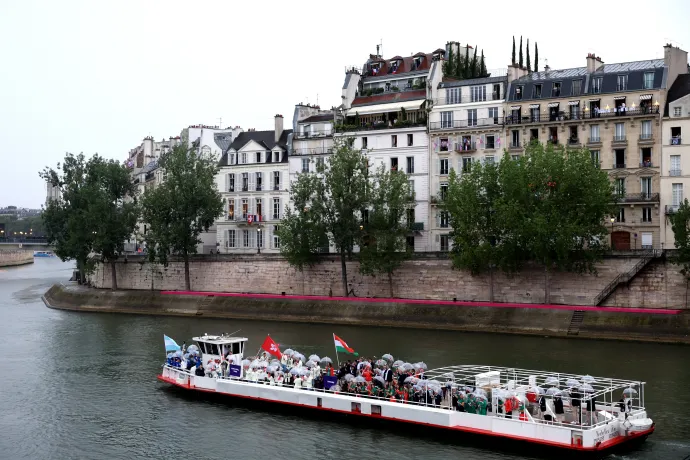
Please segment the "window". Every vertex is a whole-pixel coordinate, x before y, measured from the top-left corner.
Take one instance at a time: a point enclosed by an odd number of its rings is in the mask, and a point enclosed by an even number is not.
[[[620,223],[624,223],[625,221],[625,217],[624,208],[622,207],[620,207],[616,217],[616,222]]]
[[[592,81],[592,93],[601,93],[602,83],[602,77],[594,77]]]
[[[441,182],[439,186],[439,199],[443,201],[447,198],[448,190],[448,183],[444,182]]]
[[[592,161],[595,165],[595,166],[599,167],[600,163],[600,151],[598,150],[591,150],[590,153]]]
[[[415,189],[414,180],[408,180],[408,185],[409,195],[411,199],[414,199],[415,197]]]
[[[614,152],[614,168],[625,168],[626,166],[626,160],[625,149],[615,149]]]
[[[261,216],[263,216],[262,210],[263,212],[262,205],[262,199],[260,198],[256,198],[255,201],[255,211],[257,216],[260,216],[259,218],[262,220]]]
[[[415,241],[415,240],[414,236],[407,236],[406,239],[406,244],[407,250],[411,252],[414,251]]]
[[[626,192],[625,191],[625,178],[616,178],[615,181],[614,186],[615,194],[621,197],[625,196]]]
[[[236,239],[235,230],[228,230],[228,234],[226,243],[226,247],[232,248],[236,247]]]
[[[255,182],[256,180],[256,191],[261,191],[262,189],[262,179],[263,175],[261,172],[257,172]]]
[[[258,228],[256,232],[256,236],[257,246],[259,248],[263,248],[264,246],[263,242],[264,238],[263,233],[264,235],[264,233],[261,228]]]
[[[234,192],[235,190],[235,174],[229,174],[228,177],[228,192]]]
[[[493,124],[498,124],[498,116],[499,110],[498,112],[498,107],[491,107],[489,108],[488,109],[488,113],[489,119],[493,119]]]
[[[642,232],[641,235],[641,240],[642,249],[652,249],[653,245],[653,236],[651,232]]]
[[[475,109],[469,109],[467,110],[468,120],[468,126],[476,126],[477,124],[477,110]]]
[[[230,199],[228,203],[228,220],[234,220],[235,218],[235,203],[233,199]]]
[[[497,100],[501,99],[501,84],[494,84],[493,87],[492,96],[492,100]]]
[[[248,186],[249,188],[248,182],[249,178],[248,177],[248,173],[242,173],[242,191],[248,191]]]
[[[522,100],[523,98],[523,86],[517,86],[515,90],[515,100]]]
[[[511,147],[519,147],[520,145],[520,141],[519,130],[512,130],[511,133]]]
[[[446,89],[446,103],[449,104],[457,104],[461,102],[461,93],[460,88],[450,88]]]
[[[278,163],[280,160],[280,152],[276,152],[278,151],[274,152],[273,153],[273,161],[274,163]]]
[[[272,219],[276,220],[280,219],[280,210],[281,212],[280,199],[278,198],[273,198],[273,214]]]
[[[249,211],[248,204],[248,199],[242,199],[241,204],[241,213],[242,213],[241,217],[244,221],[245,220],[247,219],[248,211]]]
[[[591,143],[595,143],[600,142],[600,126],[598,125],[590,125],[590,137],[589,142]]]
[[[262,153],[260,152],[256,152],[256,163],[261,163],[262,155]]]
[[[572,83],[572,88],[571,95],[574,96],[578,96],[581,94],[582,80],[573,80]]]
[[[440,174],[443,175],[447,175],[449,172],[449,160],[446,158],[439,160],[440,168]]]
[[[368,147],[368,139],[365,135],[365,137],[362,137],[362,149],[367,149]]]
[[[470,157],[463,157],[462,160],[462,172],[464,173],[469,172],[471,168],[472,158]]]
[[[406,173],[409,174],[413,174],[414,172],[414,157],[407,157],[406,160]]]
[[[644,87],[645,89],[649,89],[653,88],[654,84],[654,72],[645,72],[644,75]]]
[[[316,159],[316,170],[319,171],[323,169],[325,164],[324,159],[323,157],[320,157]]]
[[[529,108],[531,121],[535,122],[539,122],[540,120],[540,107],[541,106],[537,105]]]
[[[682,108],[680,107],[674,107],[674,117],[678,117],[682,116]]]
[[[448,128],[452,127],[453,123],[453,112],[447,111],[445,112],[441,112],[441,128]]]
[[[651,139],[652,137],[652,123],[650,120],[646,120],[641,122],[641,139]]]
[[[303,158],[302,161],[302,173],[306,173],[309,172],[309,159],[307,158]]]
[[[391,135],[391,147],[397,147],[397,135]]]
[[[515,155],[511,155],[511,159],[514,161],[518,161],[520,157],[520,155],[518,154],[513,154]]]
[[[229,154],[229,158],[228,163],[229,165],[233,165],[236,164],[236,156],[234,153],[230,153],[232,154]]]
[[[643,207],[642,210],[642,222],[652,222],[652,208],[650,207]]]
[[[485,137],[485,141],[484,148],[487,149],[494,149],[495,147],[495,136],[493,135],[486,135]]]
[[[240,158],[240,164],[247,164],[247,154],[246,152],[242,152]]]
[[[397,157],[393,157],[389,160],[391,160],[391,171],[397,171],[398,169],[398,159]]]
[[[278,235],[279,227],[278,225],[275,225],[273,231],[273,248],[275,249],[279,249],[280,247],[280,240]]]
[[[538,129],[534,128],[531,128],[530,131],[530,142],[536,141],[537,143],[539,140],[539,138]]]
[[[492,155],[487,155],[489,156],[485,156],[484,160],[485,164],[494,164],[495,162],[495,157]]]
[[[407,146],[413,146],[413,134],[409,133],[411,134],[407,134]]]
[[[561,92],[561,83],[559,82],[554,82],[552,85],[552,97],[559,97]]]
[[[641,185],[641,196],[643,199],[647,199],[651,198],[652,192],[652,178],[650,177],[642,177],[641,179],[640,177]]]
[[[681,127],[671,127],[671,135],[670,144],[673,145],[681,145]]]
[[[679,206],[683,201],[683,184],[681,183],[673,183],[672,186],[672,202],[673,206]]]
[[[486,101],[486,87],[485,85],[482,85],[478,86],[471,86],[470,88],[471,98],[471,102]]]
[[[448,228],[449,226],[449,215],[447,211],[440,211],[439,214],[439,226],[442,228]]]
[[[250,247],[249,230],[243,230],[242,232],[243,234],[242,247],[246,248],[249,247]]]
[[[280,172],[278,171],[274,171],[273,174],[273,190],[280,190]]]
[[[440,251],[445,252],[449,251],[449,235],[445,234],[446,235],[440,235]]]
[[[415,212],[414,208],[412,208],[406,210],[406,218],[407,224],[409,228],[413,227],[413,225],[415,221]]]
[[[573,120],[579,119],[580,108],[579,103],[577,104],[570,104],[569,107],[569,111],[570,119]]]
[[[617,83],[616,90],[619,91],[625,91],[627,90],[628,82],[628,76],[626,75],[618,75],[617,78]]]
[[[670,171],[669,175],[672,176],[680,176],[681,174],[681,159],[680,155],[671,155],[670,158]]]
[[[626,137],[625,130],[625,124],[623,123],[615,123],[615,128],[614,141],[624,141]]]
[[[440,150],[441,152],[445,152],[449,151],[449,145],[448,138],[441,138],[439,139],[440,143]]]
[[[542,94],[542,85],[540,84],[535,84],[533,88],[533,98],[541,98]]]

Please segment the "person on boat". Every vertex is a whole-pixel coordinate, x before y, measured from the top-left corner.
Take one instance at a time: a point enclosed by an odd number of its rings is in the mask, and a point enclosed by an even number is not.
[[[195,371],[194,373],[196,376],[203,377],[205,376],[205,371],[202,365],[201,364],[197,364],[199,365],[195,366]]]
[[[372,374],[370,368],[365,366],[363,372],[362,370],[362,375],[368,383],[372,381]]]
[[[477,409],[475,397],[474,395],[470,393],[467,398],[467,400],[465,404],[465,409],[467,413],[474,414],[476,413],[476,407]]]
[[[563,423],[565,415],[564,414],[564,408],[563,401],[560,395],[556,395],[553,402],[554,406],[554,411],[556,420],[562,423]]]
[[[575,387],[570,392],[571,402],[571,406],[575,412],[575,416],[578,424],[582,423],[581,396],[579,392]]]
[[[480,415],[487,415],[487,409],[488,403],[486,399],[484,398],[477,398],[477,404],[476,402],[477,409],[477,413]]]
[[[228,366],[229,368],[228,360],[227,362],[224,358],[221,362],[220,366],[221,372],[221,376],[223,377],[227,376]]]

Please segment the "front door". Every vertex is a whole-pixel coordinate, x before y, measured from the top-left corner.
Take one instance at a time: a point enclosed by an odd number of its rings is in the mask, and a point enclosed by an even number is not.
[[[612,248],[614,250],[631,250],[630,239],[630,233],[625,231],[616,231],[611,234]]]

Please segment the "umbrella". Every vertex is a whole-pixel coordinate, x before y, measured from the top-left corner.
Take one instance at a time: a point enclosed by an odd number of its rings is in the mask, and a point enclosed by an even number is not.
[[[627,387],[623,392],[624,395],[629,396],[635,395],[639,392],[638,391],[631,387]]]
[[[557,386],[559,385],[559,381],[557,377],[553,376],[550,376],[545,379],[544,385],[553,386]]]
[[[198,347],[195,345],[191,345],[187,348],[187,352],[192,353],[198,353],[199,351]]]
[[[471,394],[474,394],[476,398],[477,397],[481,396],[485,398],[486,398],[487,394],[486,391],[480,388],[478,388]]]
[[[409,376],[405,378],[404,383],[408,383],[415,384],[420,380],[413,376]]]
[[[172,352],[171,352],[167,354],[167,358],[169,359],[174,357]]]
[[[173,357],[180,358],[184,357],[183,356],[182,352],[178,350],[173,353]]]
[[[267,371],[271,372],[275,372],[275,371],[279,370],[279,366],[275,365],[271,364],[273,365],[271,365],[267,367]]]
[[[249,367],[251,363],[252,362],[248,359],[244,359],[241,364],[242,364],[243,367]]]
[[[293,355],[293,359],[297,360],[301,360],[302,362],[306,361],[305,356],[302,354],[298,352],[295,352]]]
[[[566,384],[568,387],[577,387],[581,384],[578,381],[572,378],[568,378],[570,379],[567,379]]]
[[[305,365],[306,367],[311,368],[315,367],[318,364],[314,361],[310,360],[305,363]]]
[[[586,376],[583,376],[581,380],[582,380],[583,383],[592,383],[596,380],[591,376],[589,375],[584,375]]]
[[[300,373],[300,369],[298,368],[294,368],[290,369],[289,373],[293,375],[299,375]]]
[[[403,365],[404,363],[405,362],[401,360],[397,360],[391,365],[396,368],[397,368]]]
[[[421,369],[426,370],[428,369],[427,365],[423,362],[419,362],[415,364],[414,367],[417,368]]]
[[[366,383],[366,379],[365,378],[361,376],[358,376],[353,380],[357,383]]]
[[[589,384],[587,383],[585,383],[580,386],[580,390],[583,392],[592,392],[594,391],[593,387]]]
[[[563,391],[555,387],[552,387],[546,390],[546,392],[547,395],[553,395],[551,396],[560,395],[562,392]]]
[[[534,388],[533,386],[533,391],[538,395],[540,395],[545,393],[545,391],[542,387],[536,386]]]
[[[406,362],[401,367],[406,371],[412,370],[415,367],[411,364]]]
[[[428,384],[432,386],[441,386],[441,383],[439,381],[435,380],[429,380],[429,382]]]
[[[367,367],[371,368],[371,366],[372,368],[371,363],[367,362],[363,362],[362,365],[362,367]]]
[[[314,354],[313,354],[309,356],[309,360],[311,361],[318,362],[321,360],[319,356]]]
[[[472,394],[476,397],[474,398],[486,400],[487,398],[486,394],[476,392]]]
[[[381,376],[377,376],[373,378],[373,380],[378,381],[385,384],[385,380]]]
[[[294,354],[295,353],[295,351],[289,348],[282,352],[282,354],[290,356]]]
[[[310,371],[308,369],[303,368],[301,369],[300,370],[300,374],[298,375],[304,376],[309,375]]]
[[[347,373],[343,378],[346,382],[348,382],[354,379],[355,377],[351,374]]]
[[[327,357],[322,357],[320,361],[322,363],[327,363],[332,364],[333,362],[331,358]]]
[[[394,357],[390,354],[384,354],[382,357],[382,359],[384,359],[388,361],[388,362],[392,362],[394,361]]]
[[[183,355],[184,359],[189,359],[191,355],[190,353],[186,353]]]
[[[376,365],[380,367],[382,367],[386,365],[388,365],[388,361],[387,361],[384,359],[380,359],[376,361],[375,364]]]

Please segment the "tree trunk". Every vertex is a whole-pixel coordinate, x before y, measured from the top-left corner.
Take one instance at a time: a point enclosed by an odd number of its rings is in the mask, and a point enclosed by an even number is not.
[[[490,275],[489,296],[489,300],[490,302],[494,302],[494,269],[493,265],[489,267]]]
[[[389,289],[390,294],[390,298],[392,298],[394,297],[393,288],[393,283],[392,272],[389,271],[388,273]]]
[[[344,250],[340,250],[341,258],[341,273],[344,295],[346,297],[348,297],[347,279],[346,258],[346,254]]]
[[[116,266],[116,262],[114,259],[110,261],[111,267],[111,289],[113,290],[117,290],[117,283]]]
[[[549,273],[549,269],[548,265],[545,265],[544,274],[544,283],[545,283],[544,287],[545,291],[544,304],[549,304],[550,302],[550,294]]]
[[[77,281],[79,285],[83,284],[84,270],[85,264],[83,260],[77,260],[77,268],[78,276]]]
[[[186,291],[190,291],[191,289],[190,277],[189,272],[189,255],[185,251],[184,258],[185,282],[185,287]]]

